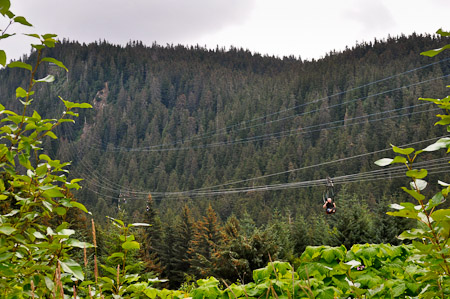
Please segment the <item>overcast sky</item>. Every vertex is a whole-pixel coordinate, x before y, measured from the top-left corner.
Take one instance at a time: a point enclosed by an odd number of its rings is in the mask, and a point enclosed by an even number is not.
[[[450,9],[450,0],[444,0],[303,0],[135,0],[12,0],[11,10],[17,15],[24,15],[35,27],[27,32],[46,33],[56,33],[62,38],[87,42],[103,39],[116,44],[124,44],[131,40],[140,40],[149,46],[154,42],[163,45],[168,44],[199,45],[211,48],[235,46],[263,54],[282,56],[294,55],[303,59],[320,58],[332,50],[342,50],[359,42],[403,34],[420,33],[434,33],[439,27],[449,31],[448,16]],[[10,39],[0,40],[0,49],[6,49],[8,57],[19,57],[29,49],[22,37],[16,36]],[[0,24],[0,29],[4,29],[6,25],[3,20]]]

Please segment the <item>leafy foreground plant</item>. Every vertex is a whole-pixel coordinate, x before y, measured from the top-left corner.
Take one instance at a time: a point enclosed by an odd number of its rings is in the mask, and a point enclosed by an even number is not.
[[[397,163],[404,164],[407,169],[406,175],[411,179],[410,186],[401,188],[415,200],[418,204],[408,203],[394,204],[390,206],[398,211],[387,213],[394,216],[414,219],[418,221],[418,227],[402,233],[398,238],[411,240],[416,252],[408,261],[413,265],[420,265],[423,269],[423,273],[416,280],[422,290],[420,297],[427,298],[441,297],[439,298],[450,298],[450,248],[449,244],[450,232],[450,209],[438,209],[444,202],[450,191],[450,184],[438,180],[437,184],[441,186],[441,191],[431,196],[426,195],[426,189],[429,184],[425,179],[428,175],[428,170],[414,168],[420,154],[446,149],[450,153],[450,138],[442,138],[421,150],[410,148],[404,149],[392,146],[394,152],[398,155],[393,158],[385,158],[375,162],[379,167]],[[432,102],[444,110],[445,114],[436,115],[441,119],[434,125],[443,125],[447,127],[447,131],[450,132],[450,95],[442,99],[420,98],[420,100]],[[421,53],[423,55],[432,57],[449,48],[450,44],[441,48]],[[436,32],[442,36],[450,36],[450,33],[440,30]]]
[[[54,47],[57,42],[53,34],[30,34],[38,43],[32,45],[36,53],[35,65],[17,61],[6,64],[6,53],[0,49],[0,64],[25,70],[29,85],[16,88],[16,97],[23,107],[22,112],[18,113],[8,110],[0,103],[0,115],[2,125],[0,129],[0,194],[0,294],[1,298],[46,297],[60,297],[73,281],[83,280],[84,276],[80,265],[71,258],[70,251],[74,248],[86,248],[92,246],[71,237],[76,231],[69,229],[69,224],[66,220],[68,210],[75,207],[87,212],[85,207],[72,198],[71,190],[80,188],[78,179],[67,181],[66,168],[69,164],[54,160],[43,153],[42,140],[48,137],[57,139],[53,129],[65,122],[75,122],[69,118],[79,116],[73,110],[77,108],[92,108],[88,103],[74,103],[60,98],[66,108],[59,119],[43,119],[36,110],[31,113],[30,108],[33,101],[34,90],[38,84],[50,83],[56,80],[52,74],[40,79],[35,79],[39,66],[47,62],[67,70],[63,63],[51,57],[42,57],[44,49]],[[6,29],[1,32],[0,40],[14,35],[5,32],[14,23],[31,26],[24,17],[14,15],[9,9],[10,1],[0,0],[0,13],[10,21]]]

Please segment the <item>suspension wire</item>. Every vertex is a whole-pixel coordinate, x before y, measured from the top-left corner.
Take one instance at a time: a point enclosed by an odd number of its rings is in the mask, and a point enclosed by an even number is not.
[[[80,158],[80,155],[78,154],[77,157],[80,162],[81,160],[80,164],[84,164],[84,165],[85,166],[81,165],[89,170],[87,171],[98,179],[96,180],[101,180],[103,181],[102,185],[104,185],[105,184],[104,180],[105,180],[109,181],[108,179],[103,177],[99,178],[92,169],[89,169],[89,164],[85,163],[84,163],[84,159]],[[382,112],[380,113],[376,113],[366,116],[362,116],[354,118],[353,119],[355,119],[372,116],[372,115],[388,113],[388,112],[393,111],[411,108],[420,106],[429,105],[429,103],[422,103],[424,104],[420,104],[407,107],[400,108]],[[114,187],[114,185],[115,185],[122,188],[119,190],[123,190],[124,192],[128,191],[123,189],[120,185],[110,181]],[[380,120],[391,118],[403,116],[404,115],[399,115],[401,116],[395,116],[384,118]],[[73,138],[71,133],[69,133],[69,139]],[[377,119],[375,120],[371,120],[367,122],[377,121],[381,119]],[[353,120],[351,119],[346,120],[348,121]],[[336,121],[334,122],[329,122],[331,123],[335,123]],[[78,151],[76,150],[74,151],[78,153]],[[360,123],[356,123],[356,124],[360,124],[361,122]],[[420,113],[423,112],[421,110]],[[410,115],[412,114],[408,114],[406,115]],[[351,124],[349,125],[353,125],[355,124]],[[314,127],[316,126],[312,126],[310,127]]]
[[[262,191],[273,190],[286,189],[287,187],[316,186],[324,183],[324,179],[313,182],[299,182],[283,184],[268,185],[249,188],[236,188],[228,190],[211,190],[211,187],[201,190],[200,189],[180,192],[150,192],[148,191],[144,192],[140,191],[122,190],[126,193],[133,194],[135,198],[138,195],[144,195],[152,194],[153,197],[187,196],[194,197],[202,196],[226,194],[242,192]],[[295,171],[308,168],[321,166],[328,163],[338,162],[379,152],[390,150],[388,149],[378,151],[345,158],[300,168],[296,170],[289,170],[283,173]],[[114,189],[93,183],[97,187],[115,192],[119,192],[123,189]],[[403,147],[418,143],[432,140],[437,138],[433,138],[399,146]],[[347,182],[340,177],[335,179],[335,183],[343,183]],[[101,195],[103,193],[100,193],[95,190],[89,189],[97,194]],[[386,175],[382,172],[381,177],[386,177]],[[275,174],[265,175],[264,177],[272,176]],[[114,195],[108,197],[118,199]],[[375,170],[374,173],[380,172],[382,170]],[[356,174],[352,176],[361,176],[361,174]],[[222,185],[227,185],[232,183],[224,184]],[[350,180],[346,179],[349,183]],[[417,165],[421,165],[418,162]],[[252,178],[252,180],[257,178]]]
[[[191,138],[176,141],[169,143],[162,144],[151,146],[149,147],[162,147],[170,145],[175,145],[191,141],[194,141],[198,139],[202,139],[215,136],[220,135],[218,132],[226,131],[233,128],[237,127],[243,124],[245,125],[255,121],[265,119],[268,117],[280,114],[312,104],[341,95],[366,87],[392,79],[418,70],[424,69],[437,64],[450,60],[450,58],[444,58],[442,60],[428,64],[427,65],[411,69],[401,73],[393,75],[377,80],[343,91],[327,96],[314,100],[310,102],[298,105],[265,115],[246,121],[242,123],[230,125],[224,128],[214,130],[210,132],[198,135]],[[246,127],[242,128],[239,128],[238,132],[239,131],[251,127]]]
[[[283,171],[275,173],[260,176],[247,179],[239,180],[217,185],[195,189],[192,191],[204,190],[221,187],[231,185],[252,181],[265,178],[294,172],[298,171],[332,164],[357,158],[359,158],[380,153],[387,151],[392,150],[391,146],[390,148],[383,149],[357,155],[320,163],[313,165],[306,166],[290,170]],[[442,138],[449,137],[450,135],[443,135],[445,136],[436,137],[401,145],[398,147],[405,147],[409,146]]]
[[[94,174],[95,172],[91,169],[89,169],[89,164],[86,163],[85,164],[83,159],[79,157],[79,154],[78,157],[81,162],[80,164],[84,164],[84,167],[87,168],[89,173],[94,175],[98,180],[100,180],[104,181],[105,178],[99,178]],[[122,190],[125,192],[127,192],[126,188],[125,190],[123,190],[123,187],[115,183],[111,182],[114,185],[121,187],[120,190]],[[113,191],[117,191],[119,190],[115,189],[107,188]],[[128,191],[132,192],[135,190],[130,190]],[[102,186],[104,183],[101,185],[97,185],[99,186]],[[71,136],[73,135],[69,135]],[[69,137],[71,138],[73,137]],[[100,184],[100,182],[98,183]],[[145,193],[147,193],[146,191]]]
[[[143,147],[130,148],[122,147],[114,147],[111,151],[163,151],[184,150],[192,148],[190,147],[186,147],[164,148],[163,147],[174,144],[173,143],[178,144],[192,141],[195,139],[194,137],[171,143],[155,145]],[[429,79],[406,85],[385,91],[354,99],[326,107],[326,109],[329,109],[340,106],[360,100],[371,98],[392,92],[412,87],[426,83],[436,80],[442,79],[450,76],[450,73],[442,76]],[[238,130],[248,129],[281,121],[301,116],[320,111],[321,109],[317,109],[301,113],[274,120],[256,124],[252,126],[242,128]],[[98,146],[102,147],[103,143],[100,141],[97,142]],[[227,145],[227,143],[215,145],[218,146]],[[216,136],[212,135],[208,137]]]

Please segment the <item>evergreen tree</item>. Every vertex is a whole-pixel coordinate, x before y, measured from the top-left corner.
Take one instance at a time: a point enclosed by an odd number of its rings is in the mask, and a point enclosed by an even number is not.
[[[218,222],[216,214],[211,205],[209,205],[205,215],[202,220],[198,220],[195,225],[194,235],[188,253],[192,256],[190,260],[191,268],[191,272],[198,277],[205,277],[209,275],[213,275],[215,270],[214,268],[213,261],[217,253],[218,247],[222,239],[221,233],[221,229]]]

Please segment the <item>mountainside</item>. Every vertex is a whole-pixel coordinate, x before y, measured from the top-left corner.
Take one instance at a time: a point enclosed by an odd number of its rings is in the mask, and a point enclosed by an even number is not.
[[[41,71],[56,74],[57,83],[40,88],[35,94],[44,100],[36,104],[41,114],[51,117],[61,112],[57,96],[76,101],[87,101],[95,107],[89,111],[82,111],[77,124],[60,127],[59,140],[47,141],[58,158],[72,161],[71,176],[85,178],[84,189],[75,195],[99,215],[112,215],[124,207],[129,214],[143,212],[149,193],[167,219],[187,203],[193,207],[196,218],[211,204],[223,220],[234,214],[241,218],[247,211],[258,225],[269,222],[275,208],[293,215],[309,215],[320,211],[326,176],[333,177],[342,194],[353,194],[373,207],[384,197],[396,196],[402,181],[393,179],[397,174],[370,172],[379,169],[372,162],[390,152],[378,152],[388,148],[390,143],[400,145],[427,140],[443,133],[433,127],[436,111],[434,107],[416,99],[430,95],[437,97],[444,96],[450,70],[449,53],[434,59],[419,56],[420,51],[440,47],[444,42],[438,37],[413,35],[358,45],[341,53],[329,53],[325,58],[315,61],[301,61],[291,57],[280,58],[260,56],[241,49],[221,50],[154,45],[147,47],[135,41],[123,48],[103,42],[86,45],[66,40],[46,54],[64,62],[71,72],[66,73],[49,65]],[[16,86],[24,77],[20,70],[5,69],[0,72],[0,94],[10,97],[1,101],[13,102]],[[28,60],[36,59],[32,53]]]

